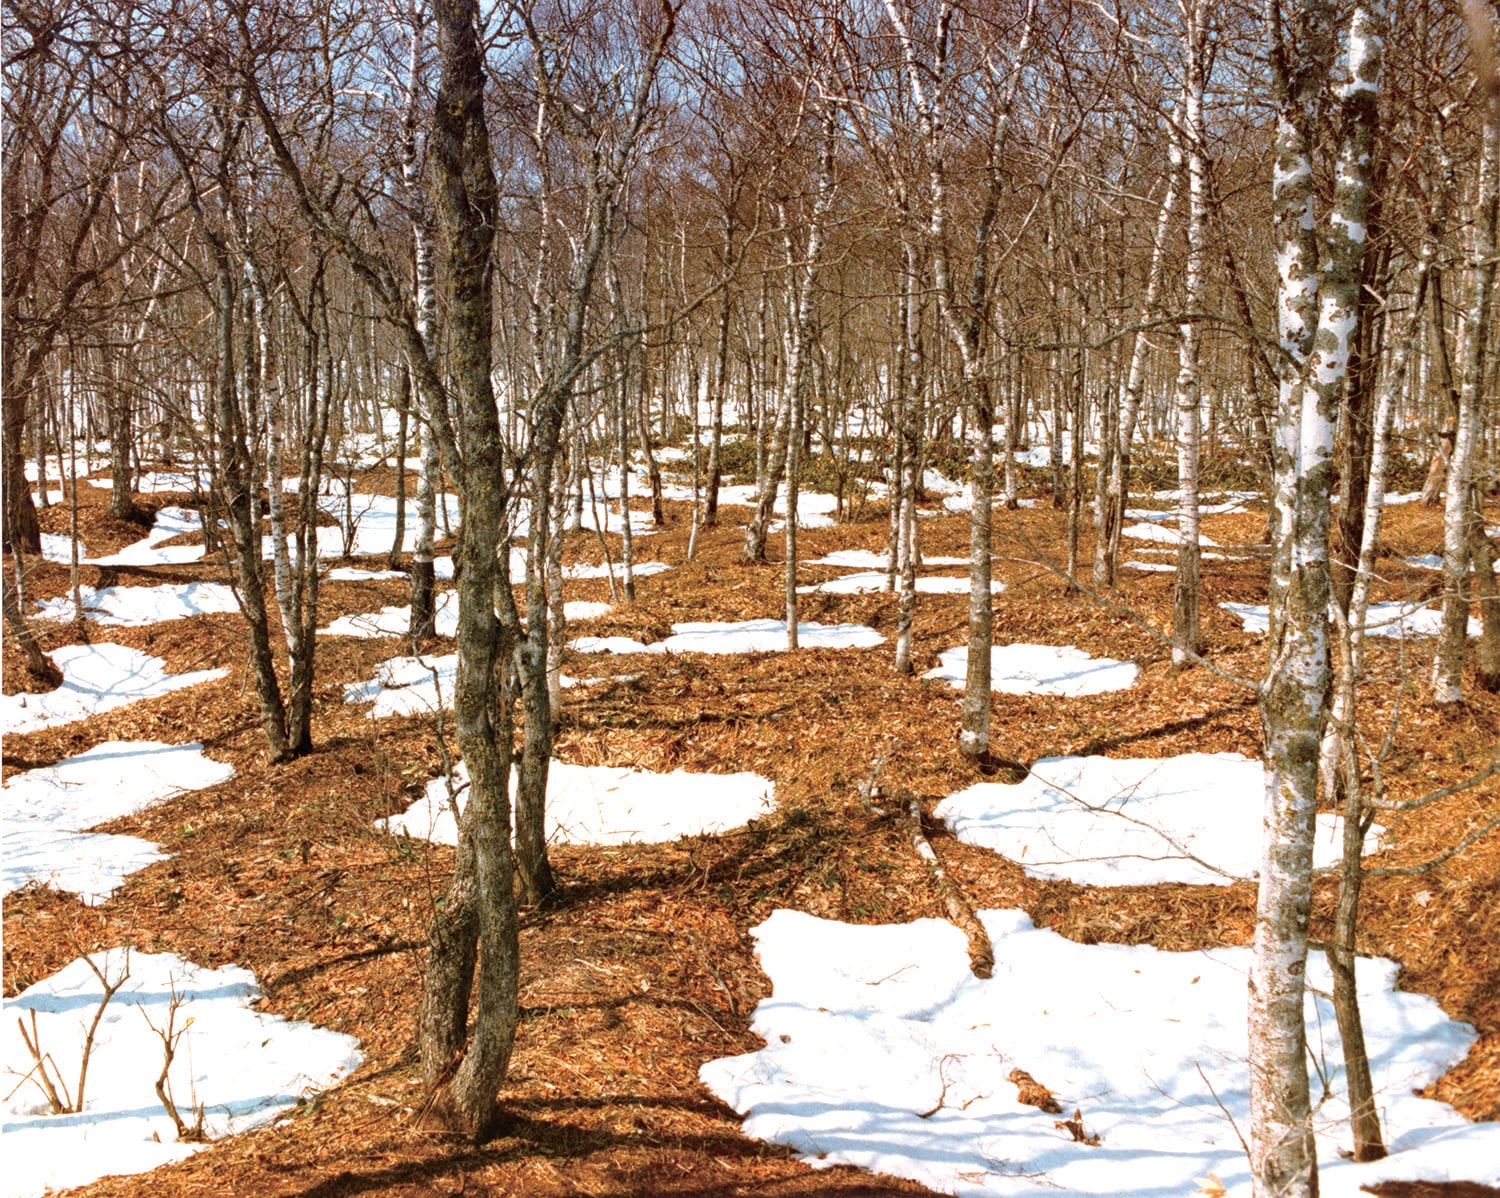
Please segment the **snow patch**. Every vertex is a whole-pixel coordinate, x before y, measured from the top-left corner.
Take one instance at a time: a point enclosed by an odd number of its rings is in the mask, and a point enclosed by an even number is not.
[[[11,733],[23,733],[74,722],[141,700],[224,677],[228,671],[219,668],[173,675],[166,672],[164,660],[135,649],[113,644],[69,645],[47,654],[63,673],[62,686],[43,694],[0,695],[0,728]]]
[[[552,761],[549,766],[546,799],[546,833],[549,843],[603,844],[647,843],[671,840],[684,835],[715,834],[737,828],[773,809],[773,783],[751,771],[729,774],[692,773],[680,770],[665,774],[602,766],[582,766]],[[446,778],[430,781],[423,796],[404,813],[377,822],[380,830],[449,845],[457,844],[457,824]],[[467,775],[460,764],[455,779],[458,811],[462,811],[467,795]],[[517,775],[512,770],[511,781],[513,794]]]
[[[377,612],[344,616],[333,621],[327,628],[319,630],[322,635],[351,637],[364,639],[393,636],[406,636],[410,633],[411,605],[398,605],[384,608]],[[456,591],[444,591],[435,596],[434,624],[435,635],[450,638],[456,636],[458,623],[458,603]]]
[[[798,593],[852,594],[878,592],[886,590],[887,574],[883,571],[866,571],[840,577],[820,583],[797,587]],[[916,577],[915,587],[916,593],[945,594],[968,594],[971,588],[968,577]],[[992,580],[990,587],[992,593],[1000,593],[1006,588],[1004,583]],[[900,579],[898,578],[896,591],[900,591]]]
[[[991,690],[1010,694],[1030,694],[1078,697],[1124,689],[1134,684],[1139,672],[1136,664],[1105,658],[1094,658],[1076,647],[1023,644],[991,647]],[[947,682],[960,690],[966,685],[967,647],[959,647],[940,653],[938,666],[922,677]]]
[[[997,955],[993,979],[979,981],[970,974],[965,935],[935,918],[888,926],[853,926],[781,909],[752,932],[774,993],[757,1007],[751,1028],[767,1047],[703,1065],[699,1077],[713,1093],[744,1115],[747,1136],[790,1146],[814,1168],[845,1164],[908,1178],[948,1194],[1089,1198],[1143,1198],[1192,1193],[1196,1179],[1213,1170],[1235,1196],[1249,1194],[1248,1167],[1235,1130],[1219,1103],[1242,1129],[1250,1126],[1244,1009],[1251,950],[1238,948],[1169,954],[1147,946],[1081,945],[1034,926],[1023,911],[981,911]],[[1332,1067],[1332,1095],[1316,1114],[1322,1193],[1329,1198],[1360,1198],[1359,1187],[1392,1177],[1500,1181],[1500,1124],[1467,1122],[1448,1106],[1412,1095],[1463,1057],[1475,1038],[1472,1028],[1449,1020],[1431,998],[1394,991],[1397,966],[1388,960],[1359,959],[1357,981],[1376,1090],[1392,1157],[1361,1165],[1341,1159],[1348,1119],[1328,969],[1320,953],[1308,962],[1307,1034],[1311,1051]],[[1101,1137],[1099,1146],[1076,1145],[1050,1114],[1018,1103],[1011,1072],[1019,1067],[1054,1092],[1067,1113],[1081,1107],[1086,1130]]]
[[[6,1099],[4,1133],[7,1165],[0,1192],[8,1198],[30,1198],[51,1189],[83,1185],[105,1175],[140,1173],[187,1157],[203,1145],[181,1144],[152,1087],[163,1061],[161,1042],[151,1026],[165,1029],[173,993],[181,1000],[174,1027],[185,1030],[170,1075],[171,1091],[186,1120],[193,1095],[203,1107],[208,1136],[218,1138],[254,1127],[350,1073],[363,1062],[355,1038],[253,1010],[260,993],[253,974],[237,965],[208,970],[175,955],[113,949],[90,957],[112,983],[128,968],[130,976],[103,1012],[89,1062],[84,1111],[75,1115],[50,1115],[35,1085],[21,1085]],[[5,1069],[23,1074],[33,1065],[15,1025],[22,1012],[36,1012],[37,1033],[71,1088],[77,1080],[85,1024],[98,1009],[103,987],[82,958],[4,1003],[3,1058]]]
[[[1370,603],[1367,614],[1365,636],[1397,639],[1438,636],[1441,632],[1442,611],[1417,604],[1403,604],[1399,602]],[[1223,602],[1218,606],[1240,618],[1244,632],[1265,635],[1269,629],[1269,609],[1267,605],[1259,605]],[[1472,616],[1468,622],[1468,637],[1478,637],[1481,631],[1481,620]]]
[[[239,612],[239,606],[232,588],[224,584],[196,582],[179,585],[164,584],[153,587],[132,587],[80,588],[85,617],[104,626],[143,626],[206,614]],[[70,621],[75,618],[75,610],[70,596],[36,602],[41,620]]]
[[[1174,883],[1225,885],[1257,875],[1266,780],[1262,763],[1236,754],[1187,754],[1164,759],[1112,759],[1100,756],[1039,759],[1021,784],[980,783],[947,797],[935,810],[959,840],[993,850],[1020,864],[1030,876],[1104,886]],[[1318,815],[1315,866],[1333,865],[1341,856],[1341,821],[1333,815]]]
[[[200,744],[175,745],[146,741],[110,741],[51,766],[38,768],[15,776],[4,785],[5,811],[0,817],[0,837],[4,846],[3,868],[0,872],[0,893],[9,893],[35,881],[77,895],[87,906],[102,903],[121,885],[125,876],[165,857],[153,843],[132,836],[92,833],[83,830],[133,814],[181,792],[213,786],[234,776],[234,768],[205,757]]]

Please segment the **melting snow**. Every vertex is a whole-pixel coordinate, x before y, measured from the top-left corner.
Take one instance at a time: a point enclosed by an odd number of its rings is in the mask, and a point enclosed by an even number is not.
[[[417,715],[435,712],[442,708],[451,708],[456,678],[457,653],[433,657],[399,657],[380,663],[372,680],[345,688],[344,702],[355,703],[374,701],[374,708],[368,713],[369,719],[397,715]]]
[[[1420,604],[1404,604],[1397,602],[1371,603],[1367,612],[1365,636],[1399,639],[1406,637],[1430,637],[1440,635],[1442,620],[1442,610],[1426,608]],[[1225,602],[1218,606],[1240,618],[1244,632],[1264,635],[1269,629],[1269,606]],[[1472,616],[1468,623],[1468,636],[1473,637],[1480,635],[1482,621]]]
[[[867,571],[843,576],[817,584],[807,585],[797,588],[798,593],[853,594],[885,591],[887,576],[884,571]],[[940,577],[919,577],[914,580],[917,593],[948,594],[969,594],[971,581],[965,577]],[[992,580],[990,589],[994,594],[1005,590],[1005,583]],[[899,578],[896,585],[899,592],[900,584]]]
[[[581,653],[676,653],[695,652],[720,654],[786,651],[786,621],[768,619],[738,622],[709,622],[672,624],[673,634],[661,641],[648,644],[623,636],[603,637],[581,637],[569,643],[569,648]],[[799,648],[860,648],[883,644],[885,638],[868,626],[853,624],[822,625],[816,622],[798,622]]]
[[[804,564],[864,569],[887,569],[889,564],[889,554],[872,552],[867,550],[840,550]],[[970,560],[965,557],[923,557],[921,564],[928,567],[949,566],[967,566]]]
[[[153,587],[109,587],[101,589],[81,588],[80,594],[86,617],[104,626],[144,626],[204,614],[238,612],[239,608],[233,588],[223,584],[195,582],[184,584],[165,584]],[[70,597],[38,601],[39,618],[57,621],[71,621],[75,614]]]
[[[186,533],[201,531],[201,518],[197,512],[178,507],[165,507],[157,513],[152,529],[147,536],[112,555],[91,559],[89,564],[104,566],[142,566],[186,564],[202,560],[206,552],[204,544],[163,547],[162,542]]]
[[[1031,877],[1064,879],[1086,885],[1147,885],[1172,882],[1225,885],[1257,874],[1266,779],[1261,762],[1235,754],[1190,754],[1164,759],[1113,759],[1100,756],[1041,759],[1019,785],[980,783],[947,797],[935,810],[959,840],[993,850],[1022,865]],[[1333,865],[1341,855],[1341,821],[1333,815],[1319,815],[1314,865]]]
[[[1167,528],[1158,523],[1140,523],[1126,526],[1121,531],[1121,536],[1129,538],[1175,545],[1181,545],[1183,538],[1177,530]],[[1219,547],[1217,542],[1200,534],[1199,541],[1200,547]]]
[[[553,843],[614,844],[669,841],[683,835],[714,834],[734,829],[773,809],[772,782],[754,773],[713,774],[679,771],[663,774],[603,766],[581,766],[552,761],[549,767],[546,801],[547,840]],[[456,822],[446,779],[440,777],[428,784],[425,795],[402,814],[378,822],[383,831],[446,844],[456,844]],[[455,778],[460,811],[466,797],[467,777],[461,765]]]
[[[377,612],[352,615],[338,618],[325,629],[319,630],[322,635],[368,638],[408,635],[410,631],[411,605],[399,605],[384,608]],[[456,636],[458,621],[458,605],[456,591],[444,591],[435,596],[434,626],[436,635],[449,638]]]
[[[1249,1125],[1244,1007],[1251,950],[1240,948],[1169,954],[1146,946],[1081,945],[1034,926],[1022,911],[981,911],[998,958],[992,980],[971,976],[964,934],[946,922],[931,919],[895,926],[851,926],[781,909],[754,930],[760,961],[775,989],[757,1008],[751,1028],[768,1045],[759,1052],[708,1062],[699,1077],[712,1092],[744,1115],[747,1136],[790,1146],[814,1167],[847,1164],[912,1179],[949,1194],[1145,1198],[1192,1193],[1196,1179],[1214,1171],[1236,1196],[1249,1193],[1247,1162],[1221,1103],[1242,1129]],[[1332,1095],[1316,1112],[1322,1193],[1329,1198],[1360,1198],[1359,1187],[1388,1177],[1500,1181],[1500,1124],[1470,1124],[1448,1106],[1412,1095],[1463,1057],[1475,1037],[1471,1028],[1449,1020],[1431,998],[1395,992],[1396,964],[1361,958],[1356,971],[1378,1101],[1392,1157],[1359,1166],[1339,1158],[1348,1138],[1340,1054],[1324,959],[1313,953],[1309,962],[1308,1036],[1310,1049],[1332,1074]],[[1023,1069],[1054,1092],[1067,1113],[1081,1107],[1085,1127],[1103,1141],[1097,1147],[1075,1143],[1050,1114],[1018,1103],[1013,1069]]]
[[[130,815],[180,792],[212,786],[234,776],[232,767],[205,757],[199,744],[173,746],[158,742],[111,741],[53,765],[18,774],[4,785],[5,811],[0,820],[4,849],[3,869],[0,873],[0,893],[8,893],[34,881],[78,895],[85,904],[96,905],[108,898],[128,874],[164,857],[155,845],[136,837],[84,832],[88,828]]]
[[[180,674],[167,674],[163,660],[135,649],[114,644],[66,645],[48,655],[64,674],[62,686],[43,694],[0,695],[0,728],[13,734],[70,723],[138,701],[223,677],[227,670],[213,669]]]
[[[90,1058],[83,1113],[51,1116],[36,1085],[22,1084],[6,1100],[4,1130],[6,1166],[0,1194],[24,1198],[55,1188],[83,1185],[105,1175],[138,1173],[185,1158],[202,1146],[176,1143],[176,1131],[152,1090],[163,1060],[161,1041],[151,1027],[165,1029],[173,993],[181,1000],[174,1027],[184,1030],[171,1071],[171,1092],[182,1116],[191,1123],[191,1102],[202,1104],[207,1134],[217,1138],[253,1127],[348,1074],[363,1061],[355,1038],[252,1010],[260,992],[252,973],[238,966],[205,969],[174,955],[114,949],[91,957],[112,983],[129,967],[129,978],[104,1010]],[[80,959],[4,1003],[4,1066],[21,1075],[33,1065],[15,1026],[20,1013],[35,1011],[37,1032],[71,1091],[76,1085],[86,1022],[97,1012],[103,989],[86,960]]]
[[[72,560],[73,541],[71,536],[43,533],[40,535],[41,545],[41,555],[44,560],[66,564],[71,564]],[[78,556],[81,563],[87,560],[87,550],[83,543],[78,543]]]
[[[1093,657],[1076,647],[1027,644],[1013,644],[991,647],[991,689],[1010,694],[1031,694],[1076,697],[1124,689],[1134,684],[1139,670],[1133,663]],[[940,653],[939,666],[922,677],[947,682],[958,689],[965,686],[968,650],[965,646]]]

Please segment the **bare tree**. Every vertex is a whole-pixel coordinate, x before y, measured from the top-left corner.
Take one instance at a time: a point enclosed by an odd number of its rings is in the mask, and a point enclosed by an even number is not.
[[[1266,29],[1278,119],[1273,197],[1280,278],[1279,306],[1280,344],[1275,465],[1277,479],[1268,672],[1261,691],[1267,790],[1249,1014],[1252,1121],[1251,1175],[1257,1198],[1311,1198],[1318,1192],[1305,1052],[1304,976],[1311,902],[1312,848],[1318,786],[1318,749],[1327,713],[1330,585],[1328,554],[1334,416],[1345,379],[1365,242],[1371,155],[1388,16],[1380,2],[1356,5],[1351,19],[1349,81],[1342,90],[1335,189],[1331,217],[1322,227],[1316,218],[1313,172],[1317,116],[1327,97],[1337,38],[1334,6],[1319,0],[1302,0],[1284,13],[1280,0],[1269,0]]]

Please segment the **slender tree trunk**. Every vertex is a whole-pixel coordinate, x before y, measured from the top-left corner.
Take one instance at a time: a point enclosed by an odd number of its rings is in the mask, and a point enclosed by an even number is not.
[[[706,468],[706,483],[703,524],[710,527],[717,526],[718,503],[721,480],[721,450],[723,430],[724,401],[728,378],[729,335],[732,300],[730,289],[726,283],[720,299],[714,372],[709,453]]]
[[[1478,438],[1496,270],[1497,244],[1497,216],[1500,212],[1500,79],[1492,60],[1480,66],[1485,105],[1482,154],[1476,196],[1468,276],[1470,300],[1466,316],[1459,374],[1459,402],[1457,432],[1448,466],[1445,501],[1443,572],[1443,621],[1433,668],[1434,700],[1450,705],[1462,700],[1462,670],[1467,633],[1469,600],[1463,583],[1470,564],[1472,505],[1475,492]],[[1487,10],[1476,10],[1476,36],[1480,20],[1488,26],[1489,56],[1494,52],[1493,24]]]
[[[1113,457],[1105,502],[1101,509],[1102,527],[1097,538],[1093,578],[1096,587],[1112,587],[1116,584],[1121,530],[1128,501],[1129,479],[1133,445],[1145,381],[1150,346],[1143,329],[1137,329],[1132,338],[1132,348],[1127,372],[1120,396],[1116,453]],[[1146,292],[1138,313],[1138,321],[1143,324],[1154,316],[1159,302],[1167,241],[1178,197],[1183,158],[1180,133],[1174,123],[1169,136],[1170,161],[1164,197],[1157,216]]]
[[[895,372],[901,390],[898,409],[901,474],[897,512],[897,536],[892,548],[892,568],[900,568],[895,669],[901,674],[910,675],[914,672],[913,651],[913,629],[916,606],[915,571],[916,567],[915,518],[916,493],[921,476],[920,447],[924,424],[922,402],[925,386],[925,366],[922,341],[921,258],[915,245],[909,242],[904,248],[905,267],[904,290],[902,298],[904,357],[904,368]]]
[[[405,536],[406,474],[412,386],[410,372],[404,368],[398,368],[398,389],[397,396],[398,426],[395,458],[396,474],[395,478],[396,504],[395,524],[392,544],[387,555],[387,567],[392,570],[399,569]]]
[[[961,717],[960,748],[966,756],[982,760],[988,756],[991,709],[991,647],[993,639],[992,546],[994,411],[988,380],[975,377],[966,381],[972,397],[976,434],[972,463],[973,506],[970,519],[970,592],[966,678]]]
[[[1206,41],[1204,0],[1191,0],[1184,10],[1187,16],[1183,139],[1185,143],[1189,185],[1188,251],[1184,287],[1188,315],[1179,328],[1179,366],[1173,398],[1177,416],[1179,554],[1173,592],[1173,666],[1179,669],[1187,666],[1202,647],[1200,616],[1200,560],[1199,466],[1201,450],[1200,407],[1201,399],[1200,378],[1201,336],[1195,313],[1203,307],[1205,284],[1205,232],[1207,193],[1207,166],[1203,109]]]

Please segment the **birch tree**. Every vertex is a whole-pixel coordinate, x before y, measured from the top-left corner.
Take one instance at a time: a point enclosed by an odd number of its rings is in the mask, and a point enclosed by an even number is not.
[[[1317,1193],[1317,1166],[1310,1116],[1305,1037],[1304,994],[1319,756],[1329,685],[1329,535],[1334,416],[1347,370],[1366,233],[1370,162],[1388,17],[1381,0],[1357,4],[1350,19],[1348,77],[1339,98],[1340,124],[1331,213],[1319,223],[1314,180],[1316,121],[1328,94],[1337,44],[1336,7],[1325,0],[1300,0],[1283,11],[1281,0],[1269,0],[1266,30],[1277,115],[1273,201],[1279,275],[1275,525],[1270,601],[1269,667],[1260,695],[1267,781],[1263,845],[1249,999],[1252,1179],[1256,1198],[1313,1198]]]
[[[1197,314],[1202,310],[1205,292],[1207,188],[1206,133],[1203,108],[1208,54],[1205,0],[1184,0],[1184,82],[1182,92],[1182,139],[1186,149],[1188,192],[1187,256],[1184,283],[1185,316],[1179,331],[1179,366],[1173,397],[1177,418],[1179,556],[1173,591],[1173,666],[1185,667],[1202,648],[1199,606],[1200,532],[1199,502],[1201,333]]]

